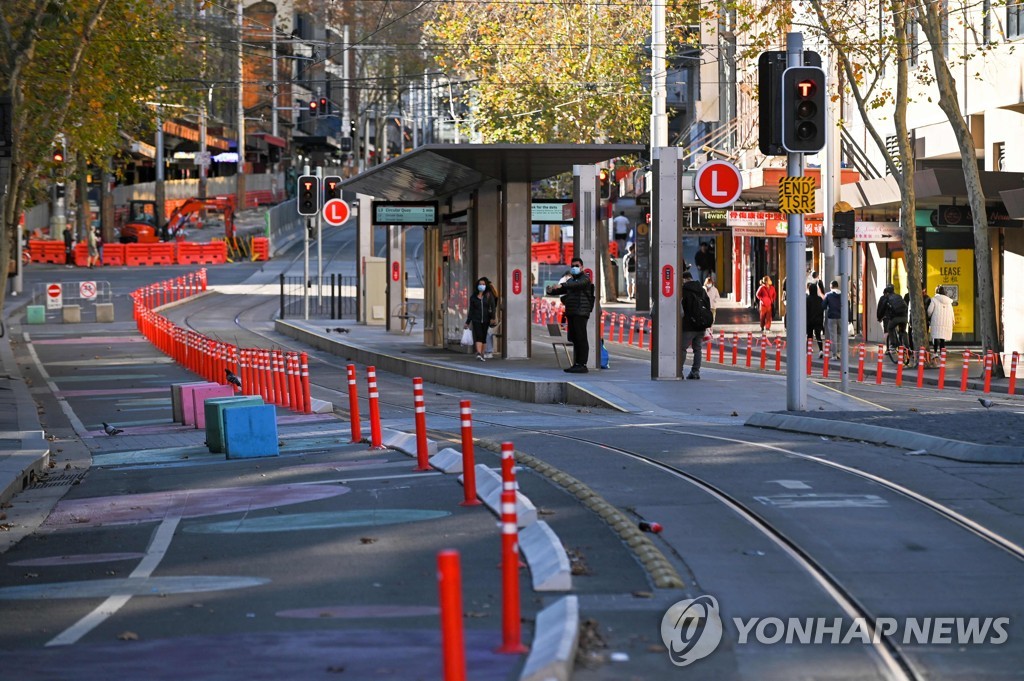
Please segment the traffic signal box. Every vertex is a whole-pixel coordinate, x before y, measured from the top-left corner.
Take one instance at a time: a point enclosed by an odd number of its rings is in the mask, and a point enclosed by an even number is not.
[[[323,192],[324,204],[333,199],[338,199],[342,198],[342,194],[340,186],[342,178],[338,176],[326,176],[323,180]]]
[[[611,181],[610,179],[611,171],[605,168],[599,169],[598,178],[599,199],[611,199]]]
[[[319,100],[318,114],[322,116],[326,116],[330,114],[329,107],[329,100],[325,97],[321,97]]]
[[[319,105],[317,100],[314,99],[309,101],[308,105],[309,109],[309,113],[310,117],[315,117],[319,115]]]
[[[759,132],[759,150],[766,155],[784,155],[789,151],[797,151],[783,144],[784,130],[787,126],[784,111],[787,99],[795,96],[795,91],[786,89],[783,84],[785,72],[789,70],[787,66],[787,53],[783,51],[768,51],[760,54],[758,62]],[[806,147],[806,151],[816,152],[824,146],[824,125],[826,88],[824,74],[820,69],[821,61],[820,54],[806,49],[803,53],[803,67],[792,67],[797,68],[819,67],[815,70],[820,74],[817,80],[820,100],[819,113],[822,122],[818,126],[821,135],[822,145],[811,149],[809,143],[793,144],[797,147]]]
[[[298,177],[297,206],[299,215],[306,216],[314,216],[318,214],[320,210],[320,187],[319,178],[312,175],[302,175]]]
[[[827,101],[826,100],[825,74],[821,68],[808,66],[788,67],[782,75],[782,145],[788,152],[801,153],[816,153],[825,147]]]

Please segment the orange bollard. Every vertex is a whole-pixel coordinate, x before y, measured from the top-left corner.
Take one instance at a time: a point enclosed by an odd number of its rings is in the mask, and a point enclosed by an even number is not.
[[[725,338],[724,330],[720,330],[719,336],[718,347],[718,364],[724,364],[725,360],[724,361]]]
[[[806,347],[806,362],[807,376],[810,377],[813,375],[813,339],[808,337]]]
[[[300,355],[300,363],[302,391],[304,406],[304,413],[311,414],[312,410],[310,384],[308,362],[308,354],[303,351]]]
[[[965,350],[962,370],[960,392],[966,392],[967,388],[969,367],[970,358],[971,354],[969,350]]]
[[[463,608],[461,588],[461,575],[459,553],[454,550],[442,550],[437,557],[437,571],[439,590],[443,675],[443,681],[466,681],[466,670],[463,625]]]
[[[626,324],[626,315],[620,313],[619,316],[618,343],[623,344],[625,326]]]
[[[759,369],[763,372],[766,368],[767,354],[767,339],[761,336],[760,341],[760,354]]]
[[[745,352],[745,367],[750,369],[751,365],[752,351],[753,340],[753,336],[751,332],[748,332],[747,337],[747,342]]]
[[[905,348],[900,345],[897,349],[896,375],[895,384],[898,388],[902,386],[903,372],[903,365]]]
[[[357,443],[362,441],[357,388],[356,369],[355,365],[349,364],[347,367],[347,373],[349,404],[351,427],[351,443]]]
[[[882,382],[883,363],[884,351],[884,346],[880,345],[878,347],[877,361],[876,378],[876,384],[881,386]]]
[[[857,381],[862,383],[864,381],[865,371],[866,347],[863,343],[859,345],[858,358],[858,372]]]
[[[731,354],[731,363],[734,367],[737,363],[738,357],[738,345],[739,339],[738,332],[734,332],[732,341]]]
[[[991,383],[994,358],[994,354],[992,350],[986,350],[984,365],[984,384],[983,389],[984,393],[991,393]]]
[[[713,337],[709,335],[706,338],[707,341],[706,346],[706,353],[705,362],[711,362],[712,351]]]
[[[782,345],[780,340],[776,339],[775,346],[776,353],[775,354],[775,371],[780,373],[781,369],[781,349]]]
[[[640,327],[639,329],[638,346],[640,349],[644,349],[644,342],[646,326],[646,321],[643,319],[641,319]]]
[[[651,319],[646,319],[645,325],[648,331],[648,334],[646,346],[646,350],[650,351],[652,350],[653,336],[653,323]]]
[[[414,470],[421,471],[430,471],[429,459],[426,430],[424,397],[423,382],[422,378],[414,377],[413,382],[417,456],[417,465]]]
[[[943,390],[945,385],[946,371],[946,360],[947,354],[945,348],[941,349],[939,360],[938,389]]]
[[[628,340],[628,344],[632,346],[634,345],[636,326],[637,321],[636,317],[631,317]]]
[[[376,450],[385,449],[382,443],[382,437],[379,408],[376,375],[376,371],[374,366],[367,366],[368,393],[371,427],[371,439],[370,448]]]
[[[830,339],[824,339],[824,350],[823,359],[822,378],[829,378],[829,366],[831,355],[831,343]]]
[[[1015,395],[1015,390],[1016,374],[1019,356],[1019,351],[1013,351],[1011,359],[1011,365],[1009,377],[1008,392],[1009,395]]]
[[[516,496],[514,491],[502,491],[501,496],[502,568],[502,643],[495,652],[507,654],[520,654],[527,651],[521,640],[521,627],[519,577],[519,555],[516,507]]]
[[[924,378],[924,369],[926,352],[924,347],[920,347],[918,353],[917,375],[916,388],[923,388]]]
[[[459,505],[468,506],[473,506],[482,504],[477,497],[475,477],[475,463],[473,447],[471,405],[470,400],[461,400],[460,405],[462,453],[463,465],[464,501]]]

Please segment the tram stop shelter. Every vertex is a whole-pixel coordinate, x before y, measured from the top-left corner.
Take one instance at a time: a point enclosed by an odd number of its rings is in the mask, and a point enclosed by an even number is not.
[[[573,175],[573,253],[581,257],[599,292],[601,288],[597,231],[602,227],[596,163],[647,152],[647,146],[631,144],[461,144],[423,146],[342,182],[341,189],[358,197],[357,233],[359,321],[369,323],[381,315],[388,333],[399,334],[409,331],[404,230],[413,225],[424,226],[424,297],[418,316],[425,346],[441,348],[459,344],[469,298],[479,277],[487,276],[500,292],[501,333],[494,351],[506,359],[525,359],[531,357],[531,212],[533,183],[571,171]],[[588,327],[591,350],[590,367],[596,368],[599,356],[596,320],[600,319],[600,295]],[[383,263],[373,256],[373,228],[386,228],[387,255]],[[380,293],[368,272],[383,265],[386,276],[386,290]],[[378,297],[378,305],[368,304],[371,297]]]

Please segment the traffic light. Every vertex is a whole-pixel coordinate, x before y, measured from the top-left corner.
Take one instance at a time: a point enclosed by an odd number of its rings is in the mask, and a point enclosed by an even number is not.
[[[314,99],[309,101],[308,108],[309,106],[309,115],[312,117],[316,117],[319,112],[318,101]]]
[[[605,168],[600,168],[598,176],[599,199],[611,199],[611,190],[610,171]]]
[[[312,175],[303,175],[298,177],[298,190],[297,194],[298,198],[298,213],[303,216],[314,216],[318,214],[320,209],[320,189],[319,178]]]
[[[783,72],[782,85],[782,146],[790,153],[814,153],[820,151],[825,145],[827,103],[824,70],[816,67],[801,66],[788,68]]]
[[[324,116],[329,115],[329,100],[325,97],[321,97],[319,100],[319,105],[318,109],[319,115]]]
[[[341,190],[340,186],[342,178],[338,176],[326,176],[323,180],[324,203],[332,199],[341,199]]]
[[[786,68],[787,58],[785,51],[768,51],[761,54],[758,61],[759,148],[764,155],[784,155],[785,151],[780,143],[782,138],[780,90],[781,77]]]
[[[53,150],[52,157],[53,163],[58,166],[61,166],[64,162],[65,158],[64,153],[62,149],[58,147]]]

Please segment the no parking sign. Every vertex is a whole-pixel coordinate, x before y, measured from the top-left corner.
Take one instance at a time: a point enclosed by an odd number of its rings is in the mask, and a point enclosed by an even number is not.
[[[94,300],[97,294],[97,287],[95,281],[82,281],[79,286],[79,291],[80,297],[86,300]]]

